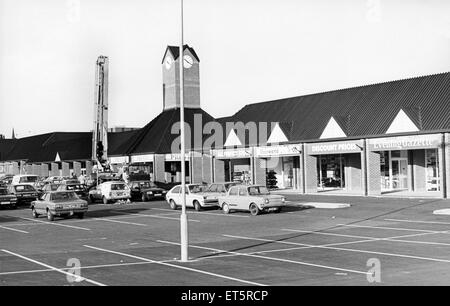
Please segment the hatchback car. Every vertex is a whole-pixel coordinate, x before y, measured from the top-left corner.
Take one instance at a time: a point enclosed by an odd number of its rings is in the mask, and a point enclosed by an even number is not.
[[[120,200],[128,200],[131,198],[130,194],[130,190],[128,186],[124,182],[118,181],[108,181],[110,182],[105,182],[93,188],[89,191],[88,200],[92,203],[97,201],[101,201],[106,204]]]
[[[9,192],[17,197],[17,204],[23,204],[30,203],[34,200],[35,200],[39,197],[39,193],[33,186],[26,184],[22,185],[12,185],[8,188]]]
[[[167,191],[157,186],[152,182],[145,180],[147,181],[133,181],[129,184],[131,191],[131,200],[140,200],[144,202],[153,199],[164,199],[166,195]]]
[[[74,215],[81,219],[85,216],[84,215],[88,210],[88,204],[86,201],[79,199],[75,192],[71,191],[56,191],[47,193],[40,199],[31,202],[31,208],[33,217],[37,218],[41,215],[46,215],[49,221],[53,221],[55,216],[68,217]]]
[[[285,205],[285,197],[278,195],[271,195],[266,186],[258,185],[238,185],[230,188],[227,194],[224,196],[219,197],[219,205],[226,214],[233,210],[238,210],[249,211],[253,215],[259,215],[262,211],[269,212],[280,212]]]
[[[197,184],[186,184],[186,207],[192,207],[199,212],[202,208],[209,207],[218,207],[218,201],[215,197],[210,197],[204,193],[206,186]],[[166,199],[172,209],[176,209],[182,205],[182,201],[181,184],[172,188],[166,195]]]

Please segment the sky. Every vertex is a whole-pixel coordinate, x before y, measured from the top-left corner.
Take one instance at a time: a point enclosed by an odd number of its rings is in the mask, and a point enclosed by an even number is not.
[[[450,71],[450,1],[444,0],[310,0],[184,0],[184,41],[195,49],[200,59],[200,91],[202,108],[215,117],[229,116],[248,104],[387,81]],[[95,62],[99,55],[109,56],[109,126],[142,127],[162,111],[162,71],[161,62],[166,46],[180,44],[180,0],[0,0],[0,133],[10,138],[13,127],[18,138],[55,131],[91,131],[93,126],[95,78]]]

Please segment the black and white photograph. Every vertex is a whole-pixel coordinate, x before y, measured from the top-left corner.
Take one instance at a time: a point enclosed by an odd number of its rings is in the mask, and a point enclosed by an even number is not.
[[[302,0],[108,0],[0,0],[0,287],[77,286],[152,286],[152,296],[177,304],[259,304],[280,299],[276,289],[281,287],[294,296],[300,287],[450,286],[450,1],[442,0]]]

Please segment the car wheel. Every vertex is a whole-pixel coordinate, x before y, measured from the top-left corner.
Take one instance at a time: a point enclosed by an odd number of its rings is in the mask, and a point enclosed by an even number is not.
[[[105,196],[103,196],[102,201],[103,199],[103,204],[108,204],[109,202]]]
[[[142,202],[144,202],[148,201],[147,196],[144,194],[142,194],[142,199],[141,197]]]
[[[169,204],[170,202],[170,207],[172,210],[176,210],[177,208],[177,207],[176,203],[172,200],[170,200]]]
[[[84,213],[79,213],[76,215],[78,218],[79,219],[83,219],[84,217]]]
[[[47,219],[50,221],[54,221],[54,216],[48,209],[47,211]]]
[[[255,216],[259,214],[260,212],[259,208],[258,207],[255,203],[252,203],[249,208],[251,215]]]
[[[224,214],[228,214],[230,213],[230,209],[228,204],[227,203],[223,203],[222,208]]]
[[[281,207],[279,208],[278,208],[273,212],[276,213],[280,213],[282,209]]]
[[[32,214],[33,218],[38,218],[39,216],[39,215],[36,211],[34,207],[32,209]]]
[[[197,211],[201,211],[202,208],[199,202],[198,201],[194,201],[193,206],[194,204],[194,209]]]

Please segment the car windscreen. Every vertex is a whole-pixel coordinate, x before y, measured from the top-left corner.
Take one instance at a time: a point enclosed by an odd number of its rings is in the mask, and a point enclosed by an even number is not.
[[[54,201],[61,201],[74,200],[78,199],[78,198],[74,192],[58,192],[51,195],[51,200]]]
[[[227,192],[232,186],[236,186],[238,184],[236,183],[227,183],[229,184],[224,184],[224,185],[226,189]]]
[[[207,186],[201,185],[191,185],[190,187],[189,185],[189,189],[191,193],[197,193],[202,192],[206,190]]]
[[[19,192],[28,191],[35,191],[35,190],[32,186],[28,185],[16,185],[18,186],[14,186],[15,190]]]
[[[7,189],[1,188],[0,191],[0,195],[7,195],[8,193]]]
[[[250,195],[266,195],[270,194],[267,188],[263,186],[251,186],[253,187],[249,187],[248,190]]]
[[[111,190],[124,190],[125,188],[125,184],[111,184]]]
[[[139,182],[139,187],[142,188],[150,188],[155,187],[149,182]]]
[[[21,177],[19,181],[21,183],[32,183],[37,182],[38,178],[37,176],[23,176],[25,177]]]

